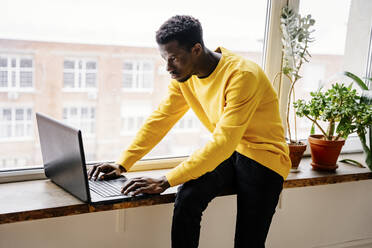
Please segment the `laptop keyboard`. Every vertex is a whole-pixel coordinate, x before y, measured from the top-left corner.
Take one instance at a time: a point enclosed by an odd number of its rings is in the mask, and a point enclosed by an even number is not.
[[[106,181],[102,181],[96,180],[98,181],[90,180],[89,179],[89,184],[90,190],[91,190],[103,197],[108,197],[122,195],[121,192],[121,187],[115,185]]]

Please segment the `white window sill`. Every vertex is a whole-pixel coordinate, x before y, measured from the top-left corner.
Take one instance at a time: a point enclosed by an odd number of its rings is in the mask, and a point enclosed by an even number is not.
[[[6,138],[0,138],[0,143],[9,142],[25,142],[32,141],[35,139],[32,137],[10,137]]]
[[[96,88],[62,88],[62,92],[69,93],[97,93],[98,91],[98,89]]]
[[[122,88],[122,92],[127,93],[146,93],[151,94],[153,92],[153,88],[149,89],[128,89]]]
[[[7,93],[35,93],[35,89],[33,88],[0,88],[0,92]]]
[[[132,132],[120,132],[120,136],[135,136],[136,135],[136,131]]]

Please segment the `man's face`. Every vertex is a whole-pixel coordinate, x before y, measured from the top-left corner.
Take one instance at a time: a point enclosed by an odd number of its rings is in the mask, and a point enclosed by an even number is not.
[[[178,41],[174,40],[164,44],[160,44],[159,47],[160,53],[162,57],[167,63],[167,70],[170,74],[172,78],[180,82],[183,82],[190,78],[195,73],[194,68],[194,61],[196,58],[192,48],[189,52],[185,47],[179,45]]]

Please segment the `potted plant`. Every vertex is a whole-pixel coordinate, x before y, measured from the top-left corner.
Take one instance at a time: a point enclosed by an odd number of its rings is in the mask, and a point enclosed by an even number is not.
[[[367,165],[372,172],[372,120],[368,118],[368,115],[364,115],[367,119],[361,119],[358,123],[357,133],[362,145],[364,152],[366,156],[365,161]],[[363,80],[351,72],[345,71],[344,74],[356,82],[358,86],[362,89],[362,92],[360,101],[365,104],[367,104],[370,108],[366,111],[371,111],[372,107],[372,90],[369,90],[367,85],[363,81]],[[372,82],[372,78],[366,78],[366,81]],[[351,161],[355,163],[356,161],[351,160],[347,158],[347,161]],[[363,125],[366,121],[370,125]]]
[[[306,17],[302,17],[287,6],[283,8],[281,18],[282,45],[283,59],[282,70],[275,76],[274,81],[279,75],[283,75],[288,79],[290,84],[289,87],[288,100],[286,112],[286,121],[288,134],[287,138],[292,166],[292,171],[296,171],[307,145],[297,139],[296,124],[296,118],[295,121],[295,138],[292,137],[291,127],[289,119],[291,104],[291,99],[294,94],[294,87],[295,85],[301,77],[299,73],[302,66],[305,62],[309,62],[311,56],[308,50],[309,43],[313,42],[315,40],[310,36],[314,30],[310,28],[315,24],[315,20],[311,18],[311,15],[307,15]],[[279,95],[280,96],[281,85],[279,85]]]
[[[324,170],[333,171],[338,167],[336,163],[342,147],[348,135],[354,132],[359,132],[363,129],[365,130],[371,122],[372,116],[371,106],[366,103],[360,101],[361,97],[358,95],[356,90],[352,88],[352,83],[348,87],[343,84],[335,83],[331,88],[324,92],[320,88],[318,91],[310,93],[312,97],[308,102],[301,99],[295,102],[294,106],[296,110],[296,115],[308,118],[320,130],[321,134],[315,135],[310,135],[308,140],[311,148],[312,163],[311,164],[315,170]],[[319,121],[323,121],[327,123],[327,129],[322,128]]]

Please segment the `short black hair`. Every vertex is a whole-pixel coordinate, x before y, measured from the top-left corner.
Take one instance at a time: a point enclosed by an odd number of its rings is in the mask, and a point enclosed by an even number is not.
[[[174,40],[178,41],[179,45],[184,47],[190,50],[196,43],[200,43],[204,47],[202,26],[198,19],[191,16],[185,15],[177,15],[172,17],[162,24],[158,31],[156,33],[156,42],[163,45],[169,42]]]

